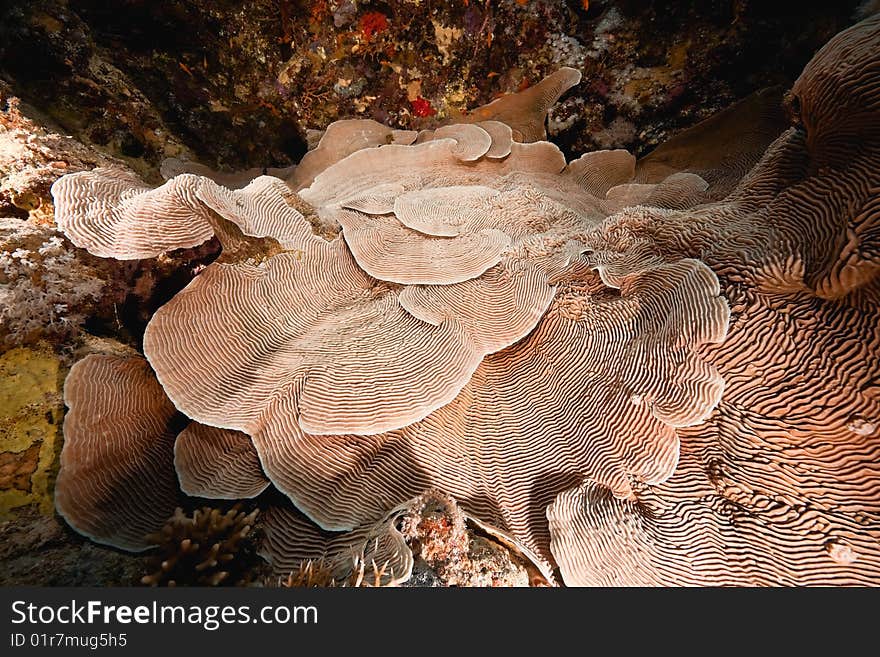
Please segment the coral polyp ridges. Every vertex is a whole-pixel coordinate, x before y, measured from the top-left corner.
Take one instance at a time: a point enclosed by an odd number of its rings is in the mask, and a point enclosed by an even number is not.
[[[839,35],[809,64],[795,86],[803,116],[763,152],[750,141],[736,150],[734,166],[697,150],[688,138],[643,164],[621,150],[591,153],[570,162],[539,131],[548,107],[581,76],[568,68],[526,92],[474,110],[472,123],[452,124],[413,135],[353,122],[328,130],[317,149],[286,179],[263,176],[233,191],[206,175],[182,173],[154,190],[109,170],[70,175],[55,184],[57,208],[78,242],[119,258],[155,253],[216,235],[224,253],[151,318],[144,337],[143,377],[160,402],[143,410],[161,438],[114,453],[91,447],[89,431],[69,423],[58,500],[74,528],[113,527],[106,509],[70,500],[79,449],[98,455],[92,466],[110,472],[127,459],[140,465],[122,471],[116,483],[123,490],[128,476],[153,478],[169,502],[178,494],[174,466],[184,490],[222,499],[280,493],[264,510],[264,553],[281,572],[311,560],[343,582],[359,564],[376,563],[376,583],[398,583],[413,571],[406,528],[397,525],[403,507],[431,487],[457,499],[465,513],[509,539],[553,582],[555,567],[568,584],[876,583],[880,566],[876,548],[873,445],[880,408],[864,386],[880,374],[877,328],[866,319],[877,311],[877,199],[880,141],[870,126],[876,112],[876,63],[880,18],[874,17]],[[784,476],[774,480],[754,466],[769,449]],[[833,63],[856,52],[868,75]],[[846,163],[840,158],[840,142],[859,138]],[[139,454],[155,454],[155,469],[147,473]],[[78,385],[76,377],[68,382],[73,418]],[[145,517],[133,499],[120,513]],[[741,514],[733,534],[725,524],[728,513]],[[858,99],[861,113],[835,113]],[[798,462],[810,464],[811,477],[798,475]]]

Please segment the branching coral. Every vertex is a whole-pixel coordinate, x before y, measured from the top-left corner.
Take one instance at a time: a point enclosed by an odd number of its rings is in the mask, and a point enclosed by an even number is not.
[[[263,176],[234,191],[205,176],[185,172],[155,189],[106,169],[70,175],[54,185],[59,221],[78,243],[114,257],[141,257],[217,235],[224,253],[150,319],[143,349],[169,407],[214,430],[177,438],[179,480],[198,494],[222,498],[259,492],[267,481],[288,499],[264,510],[264,552],[278,571],[313,578],[299,564],[315,559],[334,581],[348,581],[359,565],[374,564],[381,583],[406,580],[414,562],[396,522],[412,499],[433,486],[458,499],[464,511],[518,546],[552,582],[556,565],[566,583],[876,582],[879,564],[872,531],[877,470],[863,458],[877,427],[877,401],[869,386],[879,375],[876,328],[865,319],[877,310],[877,162],[876,105],[879,17],[839,35],[807,68],[795,86],[803,125],[784,132],[740,183],[755,148],[745,144],[730,167],[699,152],[688,166],[686,144],[649,167],[621,151],[596,152],[569,163],[554,145],[540,140],[546,110],[580,75],[567,68],[519,96],[504,98],[468,115],[472,121],[399,137],[370,123],[328,129],[299,183]],[[749,511],[739,536],[760,558],[748,555],[747,563],[780,562],[766,579],[715,554],[714,545],[727,531],[711,513],[695,541],[712,545],[681,558],[673,547],[693,517],[687,504],[706,504],[705,488]],[[788,474],[782,486],[738,462],[738,454],[799,449],[811,444],[807,460],[819,475]],[[815,368],[822,387],[811,386],[806,366],[825,328],[805,320],[811,313],[841,326],[841,343],[829,337],[825,363]],[[870,529],[860,538],[841,499],[853,492]],[[836,441],[852,468],[831,477],[835,451],[820,448],[824,438]],[[820,545],[847,545],[866,558],[843,559],[839,548],[810,552]],[[852,157],[843,161],[840,140],[859,141]],[[749,498],[747,481],[771,492]],[[822,559],[837,554],[844,567],[826,567]],[[784,312],[797,333],[775,323]],[[804,530],[800,523],[813,517],[821,528]],[[169,439],[154,448],[170,459]],[[821,498],[822,509],[796,502]]]
[[[179,506],[159,531],[146,537],[147,542],[158,546],[158,552],[151,557],[155,571],[142,577],[141,583],[152,586],[207,585],[212,586],[241,583],[241,578],[249,566],[247,552],[253,553],[253,547],[248,545],[249,536],[259,511],[255,509],[249,513],[242,510],[239,504],[224,512],[216,508],[204,507],[187,516]]]

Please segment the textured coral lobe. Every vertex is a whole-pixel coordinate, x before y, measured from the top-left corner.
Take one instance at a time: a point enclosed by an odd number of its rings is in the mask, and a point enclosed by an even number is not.
[[[260,463],[249,436],[240,432],[203,425],[193,422],[178,435],[174,445],[174,463],[182,491],[190,496],[214,499],[244,499],[256,497],[268,488],[269,482],[263,474]]]
[[[69,410],[64,423],[65,440],[61,456],[61,466],[55,489],[55,502],[58,512],[78,531],[96,541],[131,550],[143,550],[152,546],[146,536],[157,530],[171,514],[178,502],[178,488],[173,466],[173,443],[181,424],[181,418],[159,385],[145,360],[137,356],[125,357],[93,354],[79,361],[72,367],[65,383],[64,398]]]
[[[464,222],[457,237],[431,237],[405,226],[392,212],[400,200],[401,213],[413,224],[433,211],[403,190],[422,182],[419,172],[432,162],[437,183],[472,176],[455,151],[456,140],[445,138],[415,146],[390,145],[360,150],[324,170],[301,196],[317,204],[316,214],[340,222],[343,236],[328,241],[314,235],[311,226],[286,203],[281,192],[258,179],[242,190],[229,193],[212,184],[202,184],[196,196],[248,235],[273,237],[285,251],[257,263],[222,260],[212,265],[152,318],[145,335],[144,349],[166,391],[181,411],[199,422],[253,433],[268,423],[268,403],[278,406],[280,396],[295,396],[300,427],[311,434],[373,434],[408,426],[451,401],[467,382],[483,357],[525,337],[548,307],[554,290],[543,267],[529,264],[531,254],[563,259],[566,238],[583,225],[581,218],[548,200],[545,223],[537,221],[525,198],[484,207],[497,192],[482,185],[462,196],[476,203],[474,221]],[[549,144],[529,144],[503,160],[481,159],[482,179],[515,189],[509,173],[543,170],[548,157],[558,173],[561,153]],[[488,134],[476,125],[462,135]],[[522,154],[537,149],[542,153],[537,160]],[[502,254],[516,239],[515,247],[502,263]],[[435,197],[442,200],[448,186],[444,185]],[[506,218],[496,210],[510,207]],[[216,307],[218,295],[227,305]],[[342,204],[371,212],[341,208]]]
[[[566,91],[580,82],[582,73],[570,67],[563,68],[522,92],[505,96],[470,112],[467,118],[476,121],[498,120],[510,126],[517,141],[530,142],[538,141],[546,138],[544,123],[547,111]]]
[[[331,433],[341,429],[358,433],[372,433],[409,424],[449,401],[467,380],[482,357],[459,324],[450,322],[436,327],[414,319],[398,304],[395,286],[377,284],[358,269],[340,241],[324,245],[318,253],[301,256],[285,252],[261,265],[212,265],[185,290],[156,314],[145,335],[145,350],[166,390],[178,406],[199,422],[252,432],[265,423],[268,402],[297,394],[305,425],[314,433]],[[225,307],[216,308],[217,295],[227,300]],[[176,365],[185,361],[193,366],[185,370]],[[193,322],[204,325],[192,332]]]
[[[880,185],[880,135],[878,129],[880,62],[880,16],[875,16],[837,35],[810,62],[793,87],[799,104],[798,125],[785,131],[771,144],[761,160],[726,199],[685,212],[658,212],[642,208],[626,209],[609,218],[591,247],[600,250],[628,252],[635,241],[651,244],[651,249],[667,258],[698,256],[720,273],[728,272],[736,280],[769,293],[808,292],[825,299],[838,299],[875,281],[880,267],[877,257],[878,221],[877,189]]]
[[[213,233],[208,212],[194,199],[198,178],[191,174],[184,174],[155,189],[146,186],[134,175],[124,171],[103,167],[61,177],[52,186],[58,226],[77,246],[87,249],[95,255],[120,259],[149,258],[170,250],[196,246],[206,241]]]

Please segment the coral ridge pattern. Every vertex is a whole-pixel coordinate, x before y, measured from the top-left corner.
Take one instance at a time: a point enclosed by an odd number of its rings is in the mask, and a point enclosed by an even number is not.
[[[319,561],[336,582],[366,565],[378,584],[405,583],[415,566],[402,518],[430,489],[515,547],[551,582],[573,585],[880,584],[880,195],[880,15],[837,34],[808,64],[787,96],[793,122],[765,149],[746,140],[728,160],[700,151],[700,129],[639,161],[623,150],[595,151],[569,161],[544,133],[547,110],[581,78],[567,66],[538,84],[468,113],[466,120],[415,133],[354,119],[333,124],[297,167],[263,174],[222,175],[185,160],[168,162],[164,184],[153,187],[121,168],[103,167],[62,176],[53,186],[57,225],[74,244],[106,259],[141,260],[218,239],[222,254],[149,318],[140,354],[92,354],[74,364],[63,389],[68,411],[54,503],[71,527],[96,541],[129,550],[146,550],[183,531],[162,528],[173,514],[182,528],[181,499],[251,500],[260,508],[261,552],[280,575]],[[236,537],[193,559],[214,564],[246,535],[256,515],[230,514]],[[737,118],[730,112],[713,120],[713,129]],[[189,543],[169,548],[175,555],[194,552]],[[211,569],[211,583],[229,575]]]

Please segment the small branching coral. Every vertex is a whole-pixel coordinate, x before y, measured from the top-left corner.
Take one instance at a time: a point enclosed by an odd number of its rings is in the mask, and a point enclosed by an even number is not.
[[[239,503],[225,512],[217,508],[203,507],[188,515],[179,507],[159,531],[146,537],[147,542],[158,545],[157,553],[150,558],[155,570],[142,578],[140,583],[151,586],[206,585],[210,586],[242,584],[246,581],[247,571],[253,564],[254,548],[250,541],[250,536],[259,511],[255,509],[249,513],[243,510]]]
[[[352,572],[347,578],[337,579],[334,566],[322,560],[316,561],[310,560],[304,562],[281,581],[281,585],[288,588],[338,588],[381,587],[395,586],[393,582],[389,584],[385,576],[387,565],[378,566],[373,562],[368,569],[366,564],[359,560],[352,565]]]

